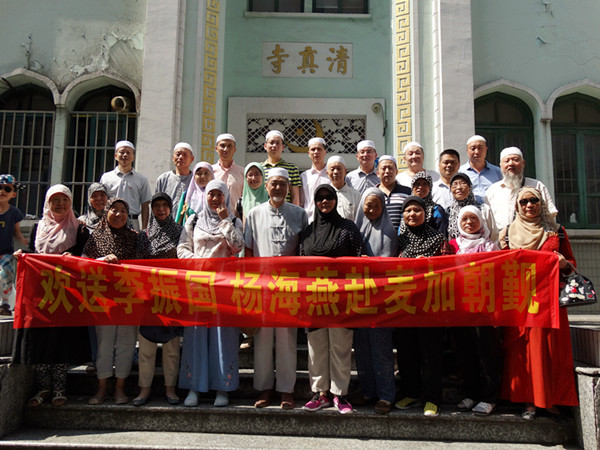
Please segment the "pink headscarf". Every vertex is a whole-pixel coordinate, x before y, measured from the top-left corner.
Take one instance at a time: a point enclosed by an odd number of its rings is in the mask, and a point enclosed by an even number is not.
[[[60,254],[74,246],[76,242],[79,223],[72,209],[72,195],[70,189],[60,183],[51,187],[47,192],[45,198],[43,212],[43,216],[38,225],[35,242],[35,248],[38,253],[53,254]],[[63,216],[57,217],[50,211],[50,199],[56,194],[63,194],[69,198],[68,210]]]

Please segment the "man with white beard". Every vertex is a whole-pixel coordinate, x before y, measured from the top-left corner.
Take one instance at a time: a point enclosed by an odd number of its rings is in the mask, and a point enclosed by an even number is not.
[[[485,197],[485,203],[490,206],[494,216],[497,233],[513,221],[515,214],[515,202],[518,191],[524,186],[533,187],[540,191],[548,207],[548,211],[553,216],[557,216],[558,210],[554,204],[549,192],[545,185],[538,180],[530,178],[524,176],[525,161],[521,150],[516,147],[509,147],[502,150],[500,157],[500,167],[503,177],[503,179],[491,185],[487,190]]]

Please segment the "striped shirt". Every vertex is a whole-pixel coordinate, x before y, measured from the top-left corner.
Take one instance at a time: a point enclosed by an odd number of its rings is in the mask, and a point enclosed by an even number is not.
[[[390,217],[392,224],[397,231],[400,226],[402,215],[402,210],[403,204],[406,198],[411,195],[411,190],[405,186],[396,183],[394,188],[391,192],[389,196],[384,192],[386,199],[386,208]],[[380,188],[380,185],[376,186]]]
[[[300,173],[298,168],[295,164],[286,162],[282,159],[274,164],[270,164],[267,159],[262,163],[265,173],[265,183],[268,178],[268,174],[270,169],[274,167],[278,167],[283,168],[287,170],[289,175],[289,179],[291,186],[296,186],[300,187],[302,185]],[[286,199],[289,202],[291,202],[291,192],[288,192]]]

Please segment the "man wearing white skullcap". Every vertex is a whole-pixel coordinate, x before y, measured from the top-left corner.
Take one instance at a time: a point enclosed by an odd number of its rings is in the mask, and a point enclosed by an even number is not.
[[[377,175],[375,167],[375,161],[377,158],[377,151],[375,147],[375,143],[371,140],[363,140],[357,144],[357,152],[356,157],[359,163],[359,168],[348,173],[347,178],[348,183],[362,194],[365,190],[371,187],[375,187],[380,181]]]
[[[173,206],[171,209],[171,215],[175,218],[182,202],[185,198],[185,193],[189,185],[192,175],[190,167],[194,159],[194,155],[192,146],[185,142],[179,142],[173,147],[172,159],[175,169],[165,172],[158,177],[156,183],[155,193],[163,192],[168,194],[171,197]]]
[[[478,202],[483,203],[487,189],[494,183],[502,180],[502,173],[499,167],[492,164],[486,161],[486,157],[488,148],[486,139],[482,136],[478,135],[474,135],[467,140],[467,153],[470,160],[460,167],[459,171],[468,175],[471,180],[474,194]]]
[[[238,200],[242,197],[244,182],[244,168],[236,164],[234,160],[234,155],[236,151],[236,142],[235,138],[232,134],[226,133],[219,135],[216,139],[216,144],[215,149],[218,155],[219,159],[217,163],[213,164],[214,179],[222,181],[226,184],[230,192],[230,203],[229,208],[231,212],[235,211]]]
[[[282,159],[282,154],[285,147],[283,133],[278,130],[271,130],[266,134],[264,147],[267,152],[267,158],[262,164],[266,176],[268,176],[269,170],[274,167],[284,167],[289,173],[290,188],[286,200],[296,205],[300,205],[300,194],[301,180],[300,173],[297,166],[293,163],[289,163]]]
[[[361,193],[345,182],[347,173],[345,161],[342,156],[334,155],[328,159],[326,168],[328,177],[337,194],[338,200],[336,209],[341,216],[352,221],[355,220],[357,211],[360,204]]]
[[[424,169],[423,167],[424,161],[424,150],[420,143],[413,141],[406,144],[403,149],[404,159],[408,168],[404,171],[398,174],[396,181],[401,185],[411,189],[412,184],[412,180],[415,174],[419,172],[424,171],[431,176],[433,182],[439,180],[440,176],[437,172]]]
[[[522,151],[516,147],[510,147],[503,149],[500,155],[500,167],[503,177],[503,179],[491,185],[488,189],[485,196],[485,203],[490,206],[495,220],[496,230],[498,232],[503,229],[512,222],[515,216],[515,203],[517,194],[521,187],[527,186],[536,188],[541,193],[548,208],[549,213],[553,216],[557,215],[558,211],[546,186],[540,181],[532,178],[524,177],[525,162]]]
[[[377,170],[378,175],[381,182],[377,187],[384,193],[385,199],[385,205],[392,224],[397,231],[399,227],[402,217],[402,211],[404,200],[411,195],[411,189],[397,183],[396,178],[398,171],[396,158],[390,155],[384,155],[379,158]]]
[[[314,195],[316,187],[322,184],[330,184],[325,163],[326,149],[326,145],[325,140],[319,137],[314,137],[308,141],[308,155],[312,162],[312,167],[301,174],[302,186],[302,205],[307,212],[309,223],[312,223],[314,216]]]
[[[305,209],[285,201],[290,183],[287,170],[280,167],[271,167],[265,186],[270,200],[253,208],[247,213],[245,225],[245,257],[298,256],[300,233],[309,225]],[[260,392],[254,406],[258,408],[268,407],[273,400],[273,389],[281,394],[281,409],[293,409],[295,405],[293,395],[296,379],[297,351],[296,353],[297,328],[279,328],[263,327],[254,337],[254,388]],[[274,361],[273,351],[276,347],[276,361]]]
[[[135,147],[130,141],[119,141],[115,146],[115,150],[114,157],[117,162],[117,166],[112,170],[103,174],[99,181],[107,187],[109,198],[115,197],[119,197],[125,200],[129,206],[129,223],[136,231],[140,230],[139,216],[141,215],[142,221],[142,230],[147,227],[149,215],[149,206],[152,195],[148,180],[145,176],[137,172],[133,168],[133,164],[135,157]]]

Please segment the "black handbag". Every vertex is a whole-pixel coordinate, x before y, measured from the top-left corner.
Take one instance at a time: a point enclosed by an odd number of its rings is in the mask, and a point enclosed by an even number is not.
[[[574,271],[559,282],[559,305],[562,307],[583,306],[597,303],[597,296],[592,282],[578,271],[573,265],[569,263]]]

